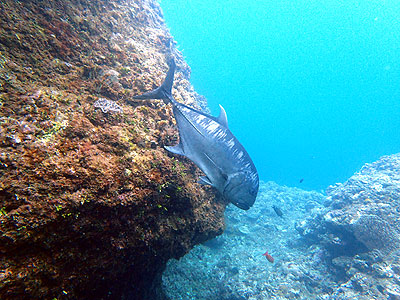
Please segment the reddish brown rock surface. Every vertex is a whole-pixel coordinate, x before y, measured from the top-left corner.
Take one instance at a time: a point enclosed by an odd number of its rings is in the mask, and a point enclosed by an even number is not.
[[[178,66],[173,93],[175,98],[190,105],[201,105],[202,98],[194,92],[188,81],[190,70],[174,47],[174,42],[164,24],[158,4],[150,0],[124,1],[9,1],[0,2],[0,231],[0,299],[164,299],[159,282],[167,259],[182,256],[196,244],[222,233],[225,204],[211,189],[197,185],[198,169],[187,160],[167,154],[163,146],[177,143],[178,136],[170,106],[160,101],[132,101],[132,96],[155,87],[161,82],[167,69],[166,55],[174,56]],[[100,97],[112,100],[122,107],[123,113],[105,113],[93,105]]]

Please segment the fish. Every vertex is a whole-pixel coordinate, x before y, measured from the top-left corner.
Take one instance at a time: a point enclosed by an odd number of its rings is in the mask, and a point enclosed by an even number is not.
[[[265,256],[267,260],[271,263],[274,263],[274,259],[268,252],[268,251],[264,253],[263,256]]]
[[[283,217],[283,213],[281,209],[275,205],[272,206],[272,207],[275,212],[278,216],[282,218]]]
[[[166,103],[171,103],[179,132],[179,143],[174,146],[164,146],[165,149],[174,154],[185,156],[193,162],[206,175],[200,177],[199,182],[200,184],[212,186],[218,190],[224,198],[236,206],[244,210],[248,210],[254,203],[258,194],[259,184],[259,178],[258,173],[254,164],[246,150],[232,133],[228,127],[227,115],[223,107],[220,104],[220,113],[217,118],[181,103],[175,100],[171,93],[176,65],[174,59],[168,61],[169,68],[164,81],[158,88],[140,95],[132,97],[135,99],[161,99]]]
[[[304,178],[301,178],[299,181],[299,183],[302,183],[304,180]]]

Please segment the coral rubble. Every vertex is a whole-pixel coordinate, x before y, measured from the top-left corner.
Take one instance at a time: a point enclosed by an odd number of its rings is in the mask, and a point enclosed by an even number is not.
[[[189,82],[190,69],[185,63],[165,25],[158,4],[154,0],[114,1],[35,0],[17,1],[6,0],[0,3],[0,228],[0,299],[100,299],[105,298],[164,299],[160,286],[162,272],[168,259],[181,257],[195,245],[221,233],[224,227],[223,214],[226,204],[211,189],[197,185],[197,169],[190,161],[168,155],[162,146],[176,143],[178,136],[170,107],[158,100],[146,101],[132,100],[132,96],[155,87],[162,81],[167,68],[165,55],[173,55],[178,66],[173,93],[176,98],[190,105],[205,108],[205,100],[195,93]]]

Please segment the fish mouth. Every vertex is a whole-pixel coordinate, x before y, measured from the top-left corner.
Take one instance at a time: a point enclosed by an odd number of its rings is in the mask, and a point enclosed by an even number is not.
[[[232,203],[234,204],[241,209],[246,210],[250,209],[250,206],[248,204],[244,203]]]
[[[232,204],[233,204],[239,208],[244,210],[248,210],[251,206],[242,199],[246,197],[234,197],[235,199],[228,197],[228,198]],[[225,196],[227,190],[229,194],[238,195],[243,188],[244,184],[239,184],[239,185],[232,187],[229,190],[225,189],[224,194]],[[234,201],[237,199],[237,200],[239,201]]]

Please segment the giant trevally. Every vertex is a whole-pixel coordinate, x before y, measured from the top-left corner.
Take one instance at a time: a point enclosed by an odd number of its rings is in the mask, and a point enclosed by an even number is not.
[[[199,183],[213,186],[229,201],[241,209],[248,210],[254,203],[258,192],[259,184],[259,179],[257,171],[250,157],[244,148],[231,132],[228,127],[226,112],[220,104],[220,114],[218,118],[212,116],[192,108],[176,101],[173,97],[171,91],[173,83],[174,74],[176,66],[174,60],[169,61],[169,69],[165,79],[161,86],[154,90],[135,97],[133,99],[162,99],[172,104],[174,114],[178,128],[180,140],[178,145],[165,147],[169,152],[185,156],[195,163],[206,175],[201,177]]]

